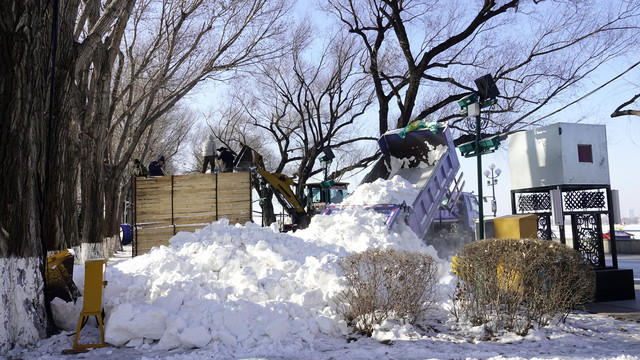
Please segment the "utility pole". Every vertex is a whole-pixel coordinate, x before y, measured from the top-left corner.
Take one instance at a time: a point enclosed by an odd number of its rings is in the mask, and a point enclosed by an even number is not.
[[[477,179],[478,187],[479,221],[479,238],[482,239],[484,238],[484,219],[483,198],[482,175],[482,162],[481,153],[477,153],[476,157],[477,159]],[[476,133],[475,144],[477,150],[480,146],[481,129],[481,125],[480,108],[479,103],[475,103],[478,105],[478,109],[476,119]]]

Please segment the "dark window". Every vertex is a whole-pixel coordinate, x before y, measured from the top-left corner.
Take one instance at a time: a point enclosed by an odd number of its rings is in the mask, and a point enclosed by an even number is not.
[[[592,149],[592,145],[580,144],[578,146],[578,158],[579,162],[587,162],[591,163],[593,162]]]

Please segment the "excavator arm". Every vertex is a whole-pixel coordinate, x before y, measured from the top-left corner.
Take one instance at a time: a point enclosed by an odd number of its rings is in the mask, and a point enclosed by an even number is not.
[[[234,167],[239,170],[250,171],[255,171],[267,182],[279,201],[294,223],[300,228],[306,228],[309,224],[310,218],[309,214],[305,211],[301,201],[295,195],[290,187],[296,185],[294,181],[285,174],[268,172],[265,168],[262,156],[247,145],[244,145],[235,160]]]

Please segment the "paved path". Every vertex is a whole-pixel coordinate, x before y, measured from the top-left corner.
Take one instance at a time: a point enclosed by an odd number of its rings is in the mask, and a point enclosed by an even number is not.
[[[620,320],[640,322],[640,290],[638,290],[638,285],[636,285],[636,300],[628,300],[605,302],[595,303],[587,305],[586,310],[591,313],[596,313],[602,315],[610,316]]]
[[[586,309],[588,312],[611,316],[617,319],[640,322],[640,255],[619,255],[618,257],[620,269],[632,269],[634,277],[635,300],[626,300],[596,303],[587,305]]]

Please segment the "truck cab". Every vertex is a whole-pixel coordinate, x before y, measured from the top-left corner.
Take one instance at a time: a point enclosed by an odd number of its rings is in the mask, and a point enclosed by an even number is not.
[[[450,227],[457,223],[458,230],[459,232],[473,235],[475,232],[475,222],[479,217],[479,209],[477,197],[474,194],[466,192],[462,192],[456,204],[451,209],[451,211],[447,210],[447,203],[450,199],[445,197],[435,217],[432,225],[436,232],[445,229],[451,231]]]

